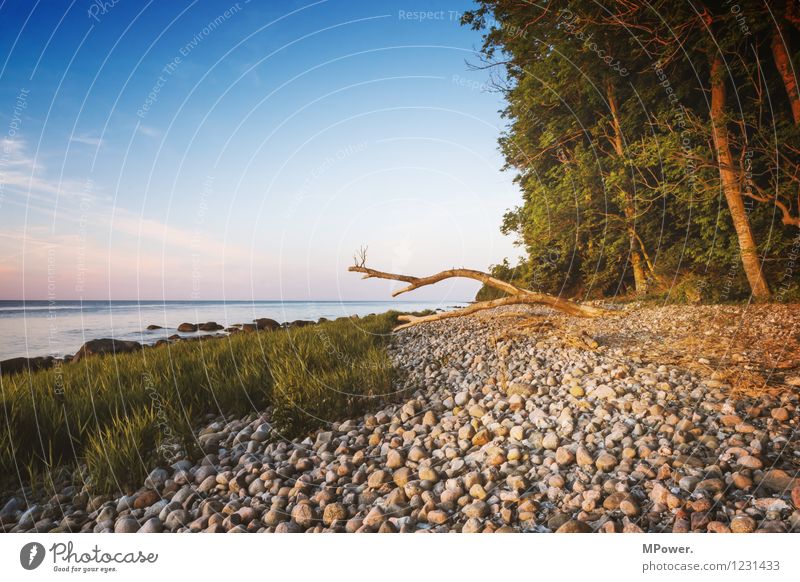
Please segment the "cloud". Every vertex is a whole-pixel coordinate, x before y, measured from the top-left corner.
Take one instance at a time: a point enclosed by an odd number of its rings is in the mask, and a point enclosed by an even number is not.
[[[85,135],[77,136],[74,135],[70,136],[70,143],[75,143],[97,147],[104,143],[102,139]]]
[[[137,132],[145,136],[155,138],[159,137],[163,134],[159,129],[149,126],[140,123],[137,127]]]
[[[92,186],[90,182],[84,182],[68,179],[53,181],[44,177],[45,167],[36,162],[27,154],[24,141],[20,139],[4,139],[0,152],[0,201],[7,195],[15,196],[18,200],[20,205],[26,205],[32,200],[52,204],[56,197],[72,197],[76,198],[93,197],[91,193]],[[5,202],[14,203],[10,199]]]
[[[22,281],[29,296],[43,297],[50,277],[48,267],[54,252],[58,258],[56,269],[61,298],[76,296],[76,281],[80,275],[93,283],[85,289],[87,296],[101,296],[113,288],[115,296],[127,296],[142,283],[151,294],[162,288],[184,298],[193,290],[193,277],[199,276],[208,296],[220,296],[225,278],[239,283],[248,280],[251,263],[264,261],[263,253],[253,254],[248,248],[209,231],[205,224],[188,225],[170,224],[112,204],[107,197],[96,196],[94,181],[49,180],[42,167],[37,167],[27,155],[24,142],[7,140],[0,143],[0,211],[7,206],[21,207],[36,214],[37,218],[0,229],[0,297],[15,298],[21,296]]]

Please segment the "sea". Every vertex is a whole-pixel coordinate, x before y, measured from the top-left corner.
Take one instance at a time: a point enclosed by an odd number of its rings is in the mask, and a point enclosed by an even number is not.
[[[226,327],[239,323],[249,323],[258,318],[267,317],[282,323],[297,320],[317,320],[322,317],[329,319],[355,315],[362,316],[394,310],[402,311],[447,310],[466,305],[452,302],[372,301],[104,301],[50,301],[46,300],[26,301],[0,300],[0,360],[17,357],[52,356],[60,357],[75,353],[87,340],[105,338],[137,341],[144,344],[150,344],[176,333],[180,323],[199,323],[214,321]],[[147,325],[158,325],[164,329],[147,330]]]

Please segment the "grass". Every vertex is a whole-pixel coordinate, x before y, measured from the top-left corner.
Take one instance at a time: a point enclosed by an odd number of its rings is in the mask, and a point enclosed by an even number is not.
[[[254,334],[237,334],[225,339],[185,342],[112,357],[90,357],[80,362],[43,371],[0,378],[0,414],[4,415],[0,437],[0,487],[6,491],[36,484],[55,486],[56,476],[66,469],[86,477],[94,491],[107,492],[137,488],[151,469],[169,461],[170,451],[179,451],[190,458],[200,453],[193,432],[209,415],[244,415],[271,407],[273,426],[283,438],[303,435],[332,421],[364,412],[379,399],[390,395],[392,371],[385,345],[398,313],[391,312],[354,320],[342,319],[307,327]]]

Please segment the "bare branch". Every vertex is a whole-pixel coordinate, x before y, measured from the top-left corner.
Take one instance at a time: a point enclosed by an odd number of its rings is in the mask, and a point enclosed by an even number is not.
[[[596,317],[611,314],[608,310],[581,304],[555,296],[526,290],[496,278],[484,272],[468,269],[449,269],[427,277],[417,277],[374,270],[363,265],[357,264],[348,268],[349,272],[361,272],[365,278],[375,278],[402,281],[409,285],[394,292],[394,296],[450,278],[467,278],[479,281],[488,286],[508,294],[507,297],[485,302],[477,303],[463,309],[424,317],[404,316],[406,324],[396,329],[401,329],[418,323],[465,315],[481,310],[504,305],[523,304],[541,304],[569,314],[584,317]]]
[[[357,252],[353,257],[354,261],[354,266],[360,267],[364,267],[365,263],[366,263],[368,246],[361,246]]]

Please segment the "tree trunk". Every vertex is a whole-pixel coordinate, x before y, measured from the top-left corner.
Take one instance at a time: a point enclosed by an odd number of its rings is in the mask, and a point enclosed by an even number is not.
[[[775,64],[783,82],[789,100],[793,118],[795,125],[800,124],[800,95],[796,78],[792,69],[792,63],[786,47],[787,39],[783,25],[779,24],[774,24],[771,45],[772,52]]]
[[[625,185],[622,190],[623,210],[629,242],[629,255],[634,277],[635,290],[638,295],[646,292],[647,282],[642,260],[639,250],[639,238],[635,229],[635,221],[636,217],[635,202],[626,173]],[[612,119],[612,124],[614,133],[612,142],[615,152],[624,164],[624,143],[613,84],[608,80],[607,85],[607,96]]]
[[[715,55],[711,66],[711,115],[713,139],[716,150],[721,182],[737,236],[743,267],[753,295],[757,299],[769,298],[770,292],[760,266],[757,248],[744,204],[741,187],[734,170],[734,162],[727,131],[727,121],[725,117],[726,90],[724,64],[720,55]]]

